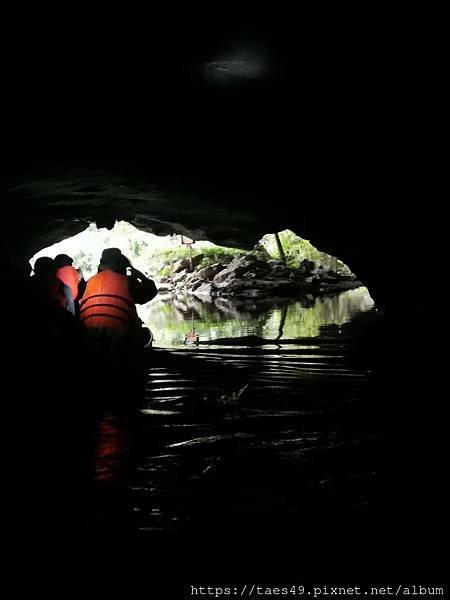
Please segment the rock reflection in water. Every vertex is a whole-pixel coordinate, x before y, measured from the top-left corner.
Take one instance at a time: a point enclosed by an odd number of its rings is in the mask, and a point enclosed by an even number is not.
[[[147,326],[151,328],[155,336],[157,346],[178,346],[182,344],[190,323],[194,319],[196,332],[200,334],[200,341],[247,336],[256,336],[272,339],[316,337],[321,334],[320,329],[326,326],[341,326],[361,314],[371,310],[374,305],[367,288],[361,287],[336,294],[316,297],[310,295],[295,299],[273,298],[255,300],[217,297],[208,301],[203,301],[191,295],[161,296],[150,304],[140,309],[140,316]]]

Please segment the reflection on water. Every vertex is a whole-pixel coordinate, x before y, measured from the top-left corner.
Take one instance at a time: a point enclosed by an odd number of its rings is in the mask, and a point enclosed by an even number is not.
[[[180,535],[190,542],[211,529],[242,535],[242,526],[251,531],[291,531],[294,526],[300,532],[313,517],[355,509],[366,510],[377,494],[377,456],[381,444],[380,423],[384,422],[383,406],[375,400],[371,383],[372,365],[359,360],[357,333],[361,324],[372,326],[377,318],[372,313],[373,303],[366,288],[316,298],[239,301],[220,298],[205,303],[191,296],[159,298],[140,313],[155,334],[157,346],[166,346],[172,349],[154,348],[143,357],[148,379],[136,412],[106,410],[99,415],[95,436],[94,463],[95,496],[92,521],[94,530],[104,537],[137,531],[144,536]],[[184,351],[184,337],[192,329],[192,316],[201,341],[253,335],[271,339],[299,340],[299,344],[274,344],[258,346],[207,344],[193,347],[193,352]],[[127,407],[131,396],[124,394]]]
[[[340,326],[350,321],[359,315],[372,309],[374,304],[366,287],[342,292],[338,294],[319,297],[306,296],[300,299],[291,300],[280,298],[273,298],[262,300],[234,299],[218,297],[207,302],[190,295],[173,297],[169,296],[160,296],[152,303],[139,309],[140,317],[155,335],[155,345],[162,347],[179,346],[183,344],[185,336],[192,328],[192,320],[201,341],[253,335],[271,339],[286,339],[316,337],[320,335],[320,328],[326,326]]]
[[[94,461],[94,478],[97,482],[110,483],[121,482],[124,477],[127,464],[129,440],[128,441],[129,429],[129,424],[126,416],[109,413],[106,413],[99,419],[96,437],[96,445]]]

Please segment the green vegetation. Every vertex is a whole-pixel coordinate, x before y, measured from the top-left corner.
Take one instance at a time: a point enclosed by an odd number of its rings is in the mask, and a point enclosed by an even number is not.
[[[333,270],[341,274],[350,275],[351,271],[343,262],[328,254],[321,252],[308,241],[301,238],[289,230],[284,230],[278,234],[284,252],[286,263],[290,268],[298,268],[301,262],[306,259],[314,262],[317,267],[322,266],[327,270]],[[266,234],[255,246],[252,251],[248,251],[220,246],[213,246],[203,247],[201,242],[192,247],[193,255],[201,253],[204,257],[197,270],[215,263],[228,263],[236,257],[252,254],[265,261],[272,259],[280,260],[280,253],[275,234]],[[152,260],[159,262],[155,272],[160,276],[169,276],[173,274],[172,264],[189,256],[188,250],[184,245],[176,248],[166,249],[153,253]]]
[[[219,246],[213,246],[215,247],[204,248],[200,251],[204,256],[201,264],[201,268],[217,263],[225,263],[230,261],[237,257],[243,256],[248,253],[239,249],[234,248],[230,248]]]
[[[320,251],[316,248],[308,241],[298,236],[289,229],[279,232],[279,237],[284,251],[287,265],[293,268],[298,268],[302,260],[306,259],[314,262],[318,266],[322,265],[326,269],[331,269],[343,274],[350,274],[350,270],[343,262],[330,255]],[[275,235],[273,234],[266,234],[260,241],[258,246],[263,248],[271,258],[280,260],[279,252]]]
[[[246,254],[246,252],[238,249],[219,246],[201,247],[196,248],[195,243],[192,248],[192,253],[194,258],[197,254],[203,254],[203,258],[197,270],[215,263],[227,263],[236,257],[241,256]],[[152,257],[153,261],[157,261],[159,268],[156,269],[158,276],[170,276],[173,272],[173,264],[185,258],[189,258],[189,252],[187,246],[181,246],[178,248],[173,248],[160,251]]]
[[[94,271],[94,267],[96,270],[97,264],[94,263],[94,255],[91,253],[86,253],[81,250],[76,254],[72,256],[73,260],[73,265],[80,269],[81,269],[82,273],[89,274]]]
[[[130,239],[128,240],[131,256],[135,257],[135,258],[140,256],[144,253],[148,246],[147,242],[143,240],[140,241],[136,240]]]
[[[351,271],[343,262],[328,254],[321,252],[308,241],[303,239],[290,230],[285,230],[278,233],[287,264],[291,268],[298,268],[304,259],[313,261],[317,267],[322,266],[327,270],[334,270],[341,274],[350,275]],[[275,234],[266,234],[255,246],[252,251],[247,251],[238,249],[219,246],[202,247],[201,243],[192,247],[193,255],[201,253],[204,257],[197,270],[215,263],[227,263],[237,257],[252,254],[265,261],[272,259],[280,260],[280,253]],[[153,254],[152,260],[159,260],[160,266],[156,271],[159,276],[169,276],[173,274],[172,263],[189,256],[188,249],[184,246],[179,247],[163,250]]]

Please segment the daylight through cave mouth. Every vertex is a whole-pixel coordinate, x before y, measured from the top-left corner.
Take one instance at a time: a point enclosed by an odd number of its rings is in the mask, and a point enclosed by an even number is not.
[[[73,265],[85,280],[96,274],[102,251],[110,247],[119,248],[135,267],[157,283],[159,295],[146,305],[138,305],[138,313],[144,324],[152,330],[157,346],[167,347],[203,343],[254,338],[279,342],[320,336],[323,329],[340,335],[343,326],[362,314],[369,313],[373,308],[374,304],[367,289],[344,263],[335,257],[320,251],[309,242],[289,230],[264,235],[251,250],[219,246],[208,241],[192,240],[181,234],[160,236],[142,231],[125,221],[116,221],[111,230],[92,223],[84,231],[37,252],[29,261],[32,268],[37,258],[44,256],[54,257],[59,254],[68,254],[73,260]]]

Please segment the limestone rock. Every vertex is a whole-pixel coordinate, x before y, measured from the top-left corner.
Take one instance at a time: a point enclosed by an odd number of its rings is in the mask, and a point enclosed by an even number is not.
[[[206,280],[212,280],[217,274],[225,269],[227,265],[218,263],[205,267],[199,270],[196,275],[199,279]]]
[[[189,271],[190,267],[190,258],[184,258],[174,263],[173,268],[173,272],[177,273],[185,269]],[[192,257],[192,263],[194,268],[200,264],[203,259],[204,255],[203,254],[199,254]]]

